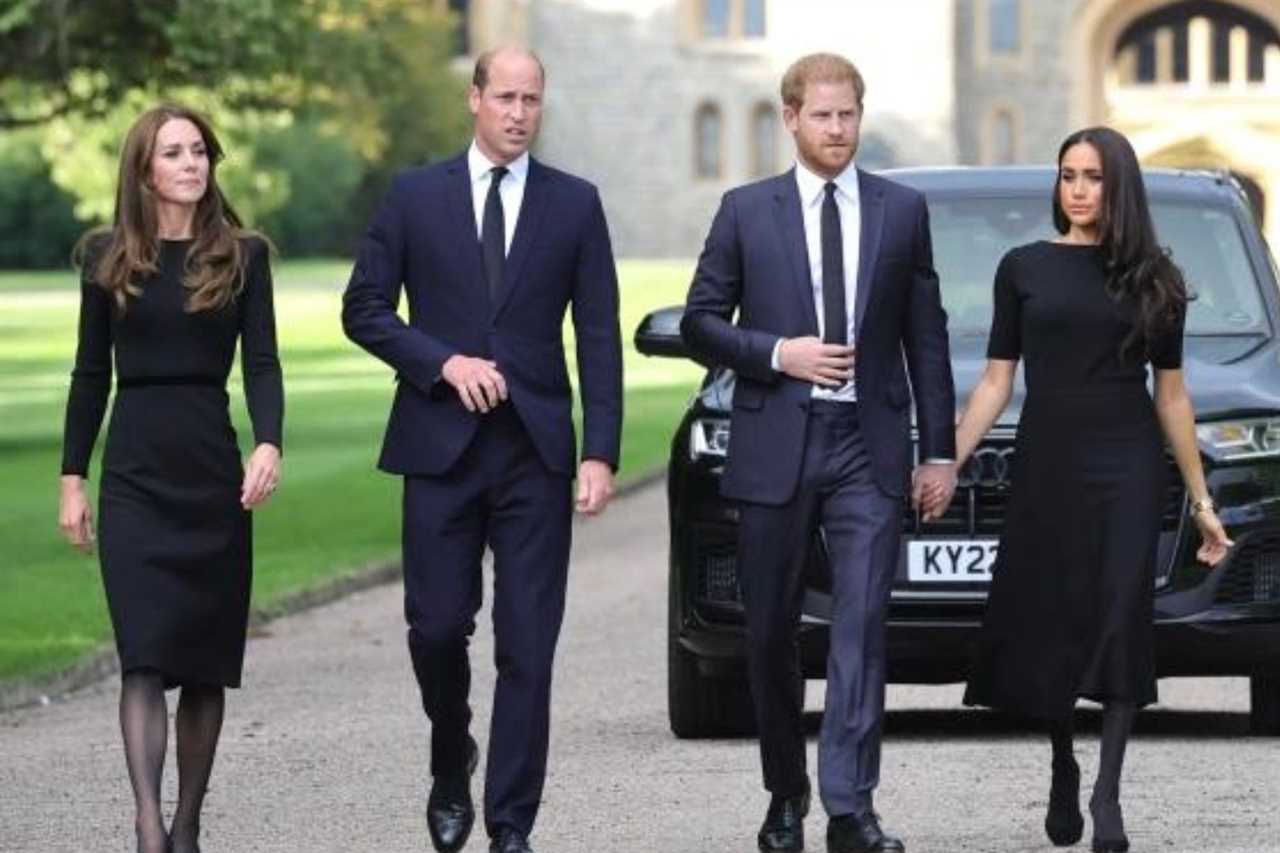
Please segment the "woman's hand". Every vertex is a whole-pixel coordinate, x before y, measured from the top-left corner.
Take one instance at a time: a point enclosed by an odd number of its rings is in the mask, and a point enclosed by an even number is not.
[[[1227,536],[1221,523],[1213,509],[1206,508],[1194,513],[1193,518],[1202,536],[1202,543],[1197,552],[1197,558],[1210,566],[1215,566],[1225,557],[1228,551],[1234,544]]]
[[[252,509],[265,502],[275,490],[278,484],[280,475],[280,449],[273,444],[263,443],[257,446],[246,463],[241,499],[242,506],[247,510]]]
[[[95,538],[91,508],[84,492],[83,479],[80,475],[64,475],[61,479],[59,516],[59,525],[64,535],[72,545],[87,554],[93,553]]]

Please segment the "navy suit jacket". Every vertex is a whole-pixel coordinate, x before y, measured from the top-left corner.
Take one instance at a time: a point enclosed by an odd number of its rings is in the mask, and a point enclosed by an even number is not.
[[[782,504],[794,497],[801,467],[812,384],[794,379],[771,368],[771,355],[778,339],[819,334],[805,240],[801,202],[793,171],[727,192],[712,224],[691,285],[681,329],[687,347],[702,360],[731,367],[737,374],[732,410],[729,454],[721,485],[725,496],[767,504]],[[920,436],[920,458],[954,458],[954,393],[945,314],[941,304],[938,278],[933,267],[928,211],[921,193],[859,169],[860,244],[855,311],[855,373],[858,418],[879,489],[892,496],[904,495],[911,467],[910,407],[914,391]]]
[[[395,369],[398,383],[379,462],[384,471],[407,475],[438,475],[446,472],[466,449],[484,415],[467,411],[455,390],[441,379],[442,364],[454,354],[494,359],[507,383],[510,399],[546,467],[572,477],[576,460],[571,391],[562,340],[565,311],[572,309],[583,420],[583,456],[618,466],[622,417],[622,364],[616,273],[602,204],[593,185],[531,159],[522,204],[504,269],[504,282],[498,304],[491,304],[476,227],[466,152],[452,160],[399,174],[366,233],[344,297],[342,320],[347,336]],[[402,286],[408,300],[408,323],[396,313]]]

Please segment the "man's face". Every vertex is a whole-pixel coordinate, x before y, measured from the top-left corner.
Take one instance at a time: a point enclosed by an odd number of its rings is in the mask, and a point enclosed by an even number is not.
[[[809,168],[822,177],[830,179],[840,174],[852,160],[858,146],[861,112],[852,82],[811,82],[806,85],[802,104],[798,110],[790,106],[784,106],[784,123],[794,137],[799,158]]]
[[[533,58],[519,52],[502,52],[493,57],[490,63],[487,82],[483,90],[471,87],[469,98],[470,110],[473,116],[476,142],[481,152],[496,165],[506,165],[528,150],[538,133],[542,111],[544,81],[540,67]]]

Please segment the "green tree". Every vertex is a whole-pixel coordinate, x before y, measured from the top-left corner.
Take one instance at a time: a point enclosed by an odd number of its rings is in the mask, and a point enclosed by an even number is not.
[[[32,133],[0,137],[0,267],[21,268],[43,268],[69,265],[72,247],[85,226],[74,214],[74,198],[57,187],[50,178],[48,165],[42,156],[38,137]]]

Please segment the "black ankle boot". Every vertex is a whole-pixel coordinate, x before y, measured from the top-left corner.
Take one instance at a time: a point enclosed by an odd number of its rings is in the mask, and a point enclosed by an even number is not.
[[[1101,801],[1091,798],[1089,807],[1093,821],[1093,831],[1092,850],[1096,853],[1126,853],[1129,849],[1129,842],[1125,833],[1122,812],[1118,800]]]
[[[1080,773],[1078,764],[1073,757],[1068,760],[1054,760],[1052,767],[1052,780],[1047,812],[1044,823],[1046,834],[1055,846],[1072,846],[1082,838],[1084,822],[1079,806],[1079,795]]]

